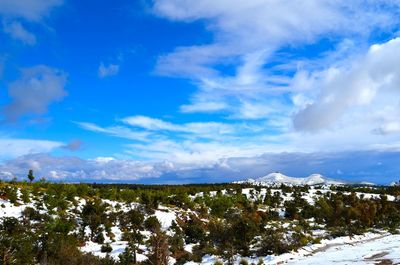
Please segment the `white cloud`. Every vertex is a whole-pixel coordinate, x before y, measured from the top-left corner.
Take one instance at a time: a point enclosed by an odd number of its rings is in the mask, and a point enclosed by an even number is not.
[[[169,19],[179,21],[191,21],[203,19],[210,23],[210,29],[215,31],[220,34],[219,38],[230,41],[236,38],[239,42],[239,47],[252,47],[257,46],[261,43],[276,43],[296,39],[307,40],[315,35],[340,26],[346,18],[343,18],[338,6],[336,6],[329,1],[266,1],[258,0],[249,2],[221,0],[217,1],[203,0],[194,2],[182,0],[169,1],[167,0],[157,0],[154,5],[154,12]]]
[[[63,0],[0,0],[0,14],[3,18],[3,28],[4,32],[8,34],[13,38],[21,41],[26,44],[31,45],[36,44],[36,39],[35,35],[30,32],[21,24],[21,20],[25,20],[25,22],[42,23],[43,19],[50,14],[51,10],[63,4]]]
[[[398,115],[400,92],[397,90],[400,85],[400,74],[397,70],[398,61],[400,61],[400,39],[396,38],[385,43],[372,46],[365,55],[344,66],[334,67],[329,68],[321,72],[311,74],[312,78],[308,82],[315,88],[320,88],[320,91],[314,102],[306,104],[294,117],[294,122],[295,128],[299,130],[315,131],[332,127],[342,120],[342,126],[350,126],[355,116],[364,118],[360,122],[364,122],[368,121],[371,126],[383,126],[381,130],[383,132],[395,131],[395,121],[390,121],[385,125],[386,120]],[[375,116],[375,121],[371,122],[372,116]],[[379,122],[377,115],[382,116]],[[386,109],[386,114],[381,112]],[[397,122],[400,121],[397,117]]]
[[[390,122],[386,123],[379,127],[374,129],[373,132],[374,132],[378,134],[386,135],[388,134],[399,133],[400,131],[400,121],[395,121],[397,122]]]
[[[82,128],[86,130],[95,132],[100,133],[102,133],[117,137],[140,141],[147,141],[149,134],[150,133],[144,132],[135,131],[125,127],[119,126],[102,127],[92,123],[84,122],[74,122],[77,124]]]
[[[145,129],[152,130],[162,130],[179,131],[180,127],[169,122],[166,122],[162,120],[144,116],[133,116],[131,117],[127,117],[122,120],[123,122],[132,126],[140,127]]]
[[[206,166],[214,163],[220,159],[224,159],[238,157],[249,157],[261,154],[267,150],[272,150],[271,145],[267,146],[262,144],[246,141],[246,143],[241,143],[237,141],[232,142],[228,140],[226,142],[220,141],[209,141],[205,142],[188,140],[180,141],[170,139],[168,140],[163,140],[155,141],[150,144],[133,144],[127,145],[128,150],[126,150],[126,154],[138,155],[144,158],[151,159],[155,161],[169,160],[187,167],[193,167]]]
[[[237,157],[253,157],[268,152],[278,153],[283,152],[338,152],[360,150],[400,150],[400,136],[394,133],[388,134],[398,127],[382,129],[379,131],[371,129],[381,122],[381,114],[392,110],[382,108],[382,112],[368,118],[363,112],[353,114],[346,126],[333,130],[325,130],[316,134],[300,131],[291,130],[291,116],[278,116],[266,121],[256,120],[246,123],[199,122],[185,123],[178,124],[144,116],[134,116],[118,121],[126,124],[103,127],[89,123],[77,123],[83,128],[95,132],[127,139],[128,141],[119,155],[141,159],[156,161],[168,160],[188,167],[213,164],[220,159],[225,159]],[[355,122],[363,118],[367,119],[363,122]]]
[[[7,120],[14,121],[20,117],[25,115],[36,114],[45,114],[49,105],[54,102],[62,100],[67,94],[64,88],[66,84],[67,76],[64,72],[43,65],[22,69],[22,75],[19,79],[8,85],[8,93],[12,102],[5,106],[4,110],[4,114]]]
[[[7,161],[0,166],[0,177],[15,175],[22,177],[26,176],[29,169],[34,170],[35,176],[49,178],[53,180],[84,181],[108,180],[121,181],[131,181],[148,178],[156,178],[172,169],[173,165],[167,162],[159,162],[157,163],[131,160],[123,160],[98,158],[85,160],[75,157],[56,157],[45,154],[33,154],[20,157]]]
[[[10,178],[14,175],[24,179],[29,169],[33,169],[35,176],[58,181],[85,182],[104,181],[146,183],[181,183],[227,182],[235,180],[260,177],[272,172],[279,171],[289,175],[303,177],[317,172],[332,178],[345,178],[351,181],[372,181],[378,183],[387,184],[395,179],[400,168],[399,152],[391,151],[387,152],[365,151],[363,152],[353,152],[329,153],[325,152],[311,153],[265,153],[259,156],[220,159],[209,163],[188,165],[166,161],[160,162],[130,160],[126,159],[122,160],[109,157],[105,158],[85,159],[74,157],[56,157],[44,154],[32,154],[6,161],[0,164],[0,178]],[[353,164],[347,162],[355,157],[361,158]],[[385,161],[379,164],[375,161]]]
[[[21,41],[26,44],[31,45],[37,44],[36,43],[36,36],[31,33],[24,28],[21,23],[16,21],[11,21],[13,22],[3,22],[3,30],[13,38]]]
[[[119,125],[115,125],[107,127],[101,127],[95,124],[79,122],[78,124],[84,129],[96,132],[127,139],[133,142],[125,145],[124,153],[130,156],[138,157],[143,159],[160,160],[169,160],[188,165],[192,163],[197,164],[202,164],[222,158],[242,156],[248,156],[261,153],[264,151],[267,145],[271,147],[270,143],[264,144],[260,144],[257,138],[263,130],[261,126],[251,125],[244,123],[197,122],[184,123],[178,124],[144,116],[134,116],[119,120],[132,128]],[[242,141],[242,136],[246,137],[246,141]]]
[[[9,138],[0,138],[0,158],[4,159],[5,158],[13,158],[24,155],[45,152],[49,152],[63,145],[63,143],[59,142],[44,140],[21,139]]]
[[[106,65],[102,62],[99,67],[98,69],[98,73],[99,77],[103,78],[105,77],[112,76],[118,74],[119,70],[119,65],[115,64],[112,64]]]
[[[291,106],[279,101],[279,99],[263,99],[259,100],[245,100],[241,101],[235,109],[233,106],[234,114],[228,118],[237,119],[254,120],[269,119],[271,122],[279,120],[283,117],[287,117],[291,110]]]
[[[122,119],[122,122],[131,126],[137,127],[151,131],[166,131],[187,133],[191,134],[195,134],[201,137],[206,137],[211,134],[228,134],[233,133],[237,130],[238,124],[230,124],[214,122],[193,122],[181,124],[175,124],[158,119],[145,116],[132,116]]]
[[[28,20],[35,21],[40,21],[43,17],[48,15],[51,10],[55,7],[59,6],[64,2],[61,0],[2,0],[0,3],[0,15],[12,17],[22,18]]]
[[[203,99],[199,100],[201,101],[196,101],[196,102],[189,105],[182,105],[180,108],[181,111],[185,113],[204,112],[215,112],[223,110],[228,108],[229,106],[224,102],[212,101],[206,101]]]
[[[321,38],[327,36],[333,40],[344,38],[356,38],[358,43],[366,43],[370,33],[376,29],[387,32],[399,25],[398,16],[399,2],[383,1],[379,5],[372,1],[346,1],[342,0],[332,1],[318,0],[296,1],[255,0],[257,1],[200,0],[195,2],[186,0],[154,0],[153,11],[156,15],[175,21],[188,22],[199,20],[205,22],[206,30],[213,32],[214,39],[208,44],[178,47],[170,53],[160,56],[156,69],[159,74],[189,78],[199,87],[189,104],[181,106],[182,112],[215,112],[230,113],[231,117],[247,117],[240,110],[248,110],[255,100],[278,97],[292,89],[290,75],[281,71],[287,66],[296,71],[297,60],[278,53],[281,48],[286,47],[294,48],[316,43]],[[353,47],[350,39],[341,43],[340,49],[349,49],[349,45]],[[227,74],[219,70],[227,67],[233,69],[233,74]],[[321,56],[334,59],[335,55],[329,55],[329,51],[323,51]],[[273,63],[274,67],[264,67],[268,63]],[[247,115],[250,119],[262,115]],[[327,66],[322,62],[319,67]],[[244,105],[238,107],[238,103]]]
[[[263,146],[255,143],[243,142],[238,144],[240,136],[248,131],[255,132],[260,129],[246,124],[209,122],[196,122],[177,124],[144,116],[131,116],[120,121],[131,127],[116,125],[106,127],[102,127],[91,123],[77,122],[83,129],[116,137],[124,138],[132,141],[124,146],[123,155],[133,156],[143,159],[150,159],[154,161],[167,159],[172,161],[189,165],[191,163],[206,163],[222,157],[237,156],[245,156],[262,152]]]
[[[205,29],[212,33],[213,38],[208,44],[178,47],[170,53],[160,56],[156,69],[159,74],[188,78],[199,88],[188,102],[180,107],[181,112],[219,112],[225,120],[242,119],[252,126],[248,129],[237,128],[230,137],[201,141],[197,138],[185,139],[165,138],[150,145],[133,145],[146,157],[154,156],[160,159],[169,155],[177,159],[199,161],[210,158],[217,159],[232,156],[254,156],[266,151],[277,152],[285,151],[294,152],[341,151],[398,148],[400,124],[399,116],[400,102],[398,93],[399,81],[396,62],[400,61],[397,40],[368,48],[372,33],[377,31],[389,34],[399,26],[399,1],[391,1],[336,1],[223,1],[154,0],[153,12],[157,15],[174,21],[189,22],[200,20],[206,25]],[[317,59],[303,59],[309,55],[300,51],[314,44],[322,50],[313,55]],[[318,45],[323,37],[324,45]],[[216,151],[208,154],[207,149]]]

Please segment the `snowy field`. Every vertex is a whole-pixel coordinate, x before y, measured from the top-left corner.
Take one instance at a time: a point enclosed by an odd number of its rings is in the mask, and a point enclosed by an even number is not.
[[[257,264],[261,258],[264,264],[292,264],[305,265],[338,264],[378,264],[383,265],[400,264],[400,235],[368,233],[362,236],[356,236],[353,238],[345,237],[341,237],[330,240],[323,240],[322,244],[317,244],[305,247],[295,252],[283,254],[278,256],[272,256],[249,258],[245,259],[249,264],[253,263]],[[185,265],[196,265],[200,264],[207,265],[212,265],[220,259],[214,256],[205,256],[201,263],[189,262]],[[237,256],[235,264],[239,264],[241,258]]]
[[[363,240],[357,243],[334,245],[316,253],[310,256],[299,257],[295,260],[288,261],[287,264],[356,264],[400,264],[400,235],[389,235],[384,237],[370,240],[371,241]]]

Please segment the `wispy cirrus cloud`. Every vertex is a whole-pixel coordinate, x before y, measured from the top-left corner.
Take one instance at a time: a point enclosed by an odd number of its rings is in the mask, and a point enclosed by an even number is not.
[[[240,126],[239,124],[231,124],[216,122],[193,122],[178,124],[176,124],[159,119],[140,115],[136,116],[127,117],[121,120],[124,123],[131,126],[141,128],[150,131],[166,131],[188,133],[196,134],[199,136],[207,137],[208,134],[230,134],[237,133]]]
[[[143,116],[131,116],[117,121],[117,125],[102,127],[91,123],[77,122],[83,129],[129,140],[129,141],[124,147],[124,153],[133,156],[144,159],[159,160],[169,160],[187,164],[194,163],[206,163],[222,157],[235,156],[247,156],[262,152],[263,147],[256,143],[251,143],[250,137],[247,137],[247,141],[239,145],[240,139],[243,135],[259,134],[260,126],[243,123],[198,122],[182,123],[178,124],[159,119]]]
[[[101,133],[117,137],[122,138],[133,140],[143,141],[147,141],[149,134],[150,133],[136,131],[129,128],[125,127],[119,125],[115,126],[102,127],[96,124],[87,122],[74,122],[78,125],[83,129],[94,132]]]
[[[173,123],[169,121],[143,116],[132,116],[116,121],[115,125],[103,127],[90,123],[77,123],[84,129],[114,137],[126,139],[127,143],[122,145],[121,155],[145,160],[160,161],[166,160],[187,165],[206,165],[211,164],[219,159],[226,159],[236,157],[252,157],[260,155],[266,152],[306,152],[310,153],[321,152],[347,152],[359,150],[400,150],[400,139],[397,134],[392,134],[383,136],[371,130],[371,124],[367,122],[360,122],[335,130],[324,130],[317,134],[287,129],[291,124],[291,117],[284,117],[280,120],[268,121],[251,120],[245,123],[230,122],[209,122]]]
[[[222,101],[220,101],[213,99],[206,99],[202,97],[198,97],[200,98],[193,100],[196,102],[191,104],[181,106],[180,109],[183,113],[192,113],[201,112],[205,113],[210,112],[219,112],[225,110],[229,108],[229,105],[221,100]]]

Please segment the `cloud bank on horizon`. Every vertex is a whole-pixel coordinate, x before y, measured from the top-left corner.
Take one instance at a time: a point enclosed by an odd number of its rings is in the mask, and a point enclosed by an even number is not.
[[[104,181],[154,183],[177,183],[227,181],[264,175],[272,171],[281,171],[294,176],[302,176],[317,172],[331,177],[386,183],[399,178],[400,172],[400,74],[399,1],[322,1],[318,0],[294,1],[257,0],[248,2],[220,0],[158,0],[139,2],[122,0],[112,4],[100,1],[97,6],[72,0],[15,0],[0,2],[0,41],[0,177],[24,176],[31,167],[39,176],[62,181]]]

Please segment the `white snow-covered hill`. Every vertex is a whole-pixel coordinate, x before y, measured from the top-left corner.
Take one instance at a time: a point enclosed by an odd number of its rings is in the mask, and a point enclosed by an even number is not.
[[[390,186],[400,186],[400,181],[395,182],[397,181],[393,182],[392,183],[391,181]]]
[[[283,184],[291,186],[314,185],[342,185],[347,183],[344,181],[335,180],[327,178],[319,174],[313,174],[307,177],[302,178],[296,177],[290,177],[278,172],[275,172],[256,179],[248,179],[244,181],[239,181],[234,183],[249,183],[257,185],[278,185]]]

